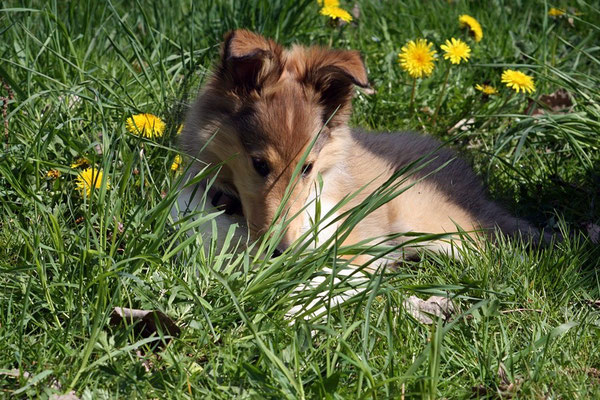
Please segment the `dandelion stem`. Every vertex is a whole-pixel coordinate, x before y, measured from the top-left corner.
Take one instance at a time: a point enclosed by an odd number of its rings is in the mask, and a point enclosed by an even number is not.
[[[433,117],[432,124],[435,128],[438,113],[441,106],[441,102],[444,95],[448,80],[449,77],[450,67],[448,67],[445,74],[444,83],[441,90],[436,107]]]
[[[513,97],[515,92],[511,91],[509,95],[505,98],[504,102],[502,102],[500,106],[496,108],[492,114],[498,114],[506,105],[509,101]],[[494,118],[489,117],[479,129],[481,130],[485,128]]]
[[[414,100],[416,88],[416,78],[413,78],[413,82],[412,87],[411,96],[409,108],[411,110],[411,114],[413,111]]]

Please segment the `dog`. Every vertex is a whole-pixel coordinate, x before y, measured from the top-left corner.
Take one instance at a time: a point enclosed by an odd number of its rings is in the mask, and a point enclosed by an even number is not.
[[[236,222],[245,227],[252,241],[267,233],[273,224],[284,226],[274,255],[282,253],[300,239],[309,237],[318,245],[334,238],[352,209],[367,202],[383,188],[392,186],[398,189],[388,201],[373,209],[344,235],[339,245],[366,243],[373,238],[385,238],[384,243],[401,247],[415,232],[445,235],[421,247],[454,255],[453,247],[460,246],[465,236],[476,244],[499,231],[507,235],[525,234],[531,237],[539,237],[539,233],[527,222],[514,216],[489,199],[484,186],[469,166],[457,153],[431,137],[412,133],[373,133],[348,127],[355,87],[370,88],[364,61],[357,51],[295,45],[287,49],[272,40],[246,30],[235,30],[226,35],[218,65],[188,113],[180,139],[180,146],[194,161],[188,171],[190,178],[207,165],[219,165],[221,169],[214,180],[212,206],[237,217],[223,215],[222,223]],[[371,255],[345,255],[355,264],[368,263]],[[315,221],[324,216],[322,228],[310,234]],[[189,192],[179,206],[188,207],[193,199]],[[206,194],[204,186],[196,189],[200,197]],[[236,204],[242,209],[237,215],[232,210]],[[237,237],[242,241],[246,235],[242,233]]]

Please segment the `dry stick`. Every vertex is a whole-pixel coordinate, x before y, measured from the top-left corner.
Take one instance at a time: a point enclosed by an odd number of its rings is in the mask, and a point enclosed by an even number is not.
[[[2,112],[4,123],[4,131],[6,142],[5,146],[8,148],[9,142],[8,119],[7,113],[8,107],[8,102],[14,100],[14,93],[9,85],[0,77],[0,82],[3,88],[8,92],[8,96],[0,96],[0,99],[3,103],[2,108]]]

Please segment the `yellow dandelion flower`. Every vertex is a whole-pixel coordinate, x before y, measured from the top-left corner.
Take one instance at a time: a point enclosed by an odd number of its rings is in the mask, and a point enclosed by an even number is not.
[[[93,166],[80,172],[76,182],[77,189],[80,191],[82,196],[85,194],[89,197],[91,194],[92,189],[97,189],[101,187],[103,176],[102,170],[96,170]],[[107,179],[106,188],[108,189],[111,187]]]
[[[418,78],[429,76],[433,72],[434,66],[434,59],[436,52],[430,48],[434,45],[432,43],[428,43],[426,39],[418,39],[415,41],[410,41],[404,46],[403,46],[399,55],[399,62],[402,68],[408,72],[411,77]]]
[[[470,32],[473,36],[475,41],[477,42],[481,41],[483,37],[483,33],[482,28],[478,21],[474,18],[468,15],[459,15],[459,25],[461,28],[468,27]]]
[[[548,15],[552,17],[557,17],[565,15],[565,10],[552,7],[548,12]]]
[[[452,64],[460,64],[461,60],[468,61],[471,51],[470,47],[464,42],[453,38],[449,40],[446,40],[445,44],[441,45],[441,49],[445,51],[444,59],[449,59]]]
[[[130,133],[143,136],[151,139],[156,137],[160,137],[163,135],[165,128],[165,123],[158,117],[152,114],[145,113],[134,115],[126,120],[126,125],[127,129]]]
[[[327,6],[327,5],[320,9],[320,14],[328,17],[332,19],[339,19],[348,22],[352,21],[352,16],[345,10],[339,7],[335,6]]]
[[[177,171],[179,168],[182,162],[183,161],[181,156],[180,155],[176,155],[172,164],[170,168],[172,172],[173,171]]]
[[[51,169],[46,173],[46,177],[52,179],[56,179],[60,177],[61,175],[60,171],[56,169]]]
[[[490,95],[495,95],[498,93],[497,89],[489,85],[485,84],[476,84],[474,88],[480,91],[484,94],[489,96]]]
[[[178,127],[177,132],[176,130],[176,134],[179,134],[177,135],[181,134],[182,130],[183,132],[184,125],[182,124],[181,123]]]
[[[340,1],[338,0],[317,0],[318,4],[325,7],[339,7],[340,5]]]
[[[530,93],[534,92],[535,88],[534,84],[533,77],[527,75],[519,71],[511,70],[510,69],[503,71],[501,81],[507,85],[510,88],[514,89],[517,93],[520,91]]]
[[[85,168],[89,166],[90,165],[89,160],[83,157],[79,157],[71,164],[71,168],[77,168],[81,167]]]

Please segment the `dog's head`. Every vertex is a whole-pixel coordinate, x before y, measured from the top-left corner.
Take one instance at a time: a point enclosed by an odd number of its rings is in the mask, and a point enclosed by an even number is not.
[[[349,132],[347,125],[351,110],[351,100],[354,86],[368,87],[366,69],[358,52],[323,48],[295,46],[286,50],[273,41],[245,30],[237,30],[227,34],[222,50],[221,60],[211,79],[188,118],[182,139],[184,149],[197,157],[200,148],[205,147],[201,159],[210,163],[226,162],[218,178],[219,185],[239,197],[253,238],[263,234],[271,223],[288,187],[294,187],[284,211],[288,219],[302,209],[319,173],[324,174],[344,157],[344,145]],[[300,235],[304,222],[301,216],[290,221],[280,248],[285,248]],[[300,172],[292,182],[293,173],[297,167]],[[300,167],[299,164],[305,154],[308,154]]]

